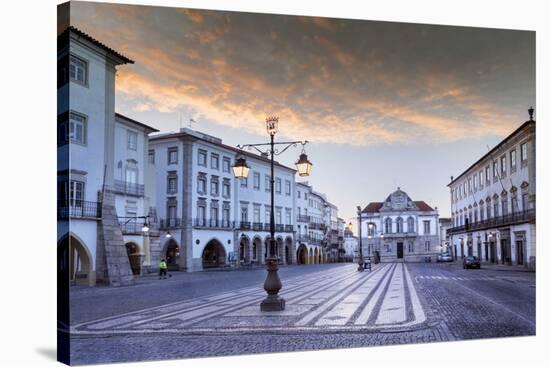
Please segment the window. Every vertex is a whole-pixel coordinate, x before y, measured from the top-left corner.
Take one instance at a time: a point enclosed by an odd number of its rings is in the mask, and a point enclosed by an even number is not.
[[[481,170],[479,173],[479,183],[480,189],[483,188],[484,184],[484,178],[483,173]]]
[[[198,178],[197,191],[198,193],[203,195],[206,194],[206,184],[207,180],[205,175],[203,174],[199,174]]]
[[[84,116],[74,112],[70,112],[70,124],[69,135],[71,142],[78,143],[83,145],[87,143],[87,118]]]
[[[484,220],[484,208],[483,203],[480,207],[479,212],[481,222],[482,221]]]
[[[474,191],[477,191],[477,186],[478,186],[477,182],[478,178],[477,173],[475,176],[474,174],[473,183],[473,187]]]
[[[207,152],[203,150],[199,150],[198,153],[198,165],[201,166],[206,167],[207,165]]]
[[[212,178],[211,181],[211,195],[214,196],[218,196],[219,194],[219,183],[217,179]]]
[[[230,209],[224,206],[223,211],[222,209],[222,214],[223,226],[227,226],[229,225],[230,215]]]
[[[367,235],[370,236],[374,236],[375,230],[376,228],[374,223],[368,223],[367,226]]]
[[[491,181],[490,176],[490,166],[487,166],[485,170],[485,180],[488,185]]]
[[[219,208],[216,206],[211,206],[210,218],[211,220],[211,225],[213,225],[217,226],[217,222],[219,218]],[[213,205],[214,205],[214,203],[210,204]]]
[[[488,201],[486,208],[487,219],[490,219],[491,217],[491,207],[489,202]]]
[[[169,223],[172,224],[170,220],[171,219],[175,219],[177,216],[177,203],[173,201],[169,201],[167,204],[167,218]]]
[[[289,180],[285,180],[285,193],[287,196],[291,196],[291,182]]]
[[[256,190],[260,190],[260,173],[256,172],[254,172],[253,175],[253,188]]]
[[[285,224],[290,225],[292,224],[292,217],[291,219],[292,215],[291,210],[289,210],[287,209],[285,213]]]
[[[301,193],[298,189],[297,194],[297,196],[300,200],[301,196]]]
[[[176,147],[171,147],[169,148],[168,149],[168,164],[177,164],[178,162],[178,148]]]
[[[229,198],[230,196],[230,180],[228,179],[224,179],[223,183],[222,194],[225,198]]]
[[[219,155],[217,154],[212,153],[211,156],[211,168],[214,169],[219,170]]]
[[[271,190],[271,177],[268,175],[266,175],[265,178],[265,190],[266,192],[270,192]]]
[[[424,230],[424,234],[430,234],[431,230],[430,232],[430,221],[425,220],[427,221],[423,221]]]
[[[515,149],[511,151],[510,152],[510,172],[515,171],[516,167],[516,151]]]
[[[522,145],[521,143],[521,162],[523,163],[527,161],[527,143],[523,143]]]
[[[411,233],[415,232],[414,223],[414,219],[413,217],[409,217],[407,221],[408,232]]]
[[[270,218],[271,212],[270,214],[271,208],[270,206],[265,206],[265,222],[263,223],[270,224],[271,216]]]
[[[248,177],[246,178],[240,179],[240,186],[244,188],[247,188],[248,186]]]
[[[260,218],[261,214],[261,210],[259,205],[255,205],[253,209],[253,219],[254,223],[260,223],[261,219]]]
[[[505,216],[508,214],[508,201],[506,197],[503,197],[501,202],[502,206],[502,215]]]
[[[198,203],[197,211],[198,225],[205,225],[206,223],[206,203],[202,201]]]
[[[414,251],[414,243],[413,241],[409,241],[408,244],[408,249],[410,253],[413,253]]]
[[[307,193],[308,192],[304,193],[304,200],[306,200],[307,202],[308,198]]]
[[[505,155],[501,157],[501,172],[502,176],[505,176],[506,174],[506,157]]]
[[[136,132],[127,130],[127,149],[136,151],[137,149],[137,143],[138,135]]]
[[[281,194],[282,186],[281,188],[282,183],[280,178],[276,178],[276,192],[277,194]]]
[[[282,212],[281,208],[276,208],[276,224],[282,224]]]
[[[175,170],[174,172],[170,172],[168,173],[167,182],[167,193],[169,194],[173,194],[177,193],[177,176]]]
[[[148,152],[148,163],[153,164],[155,163],[155,151],[154,149],[150,149]]]
[[[430,241],[425,241],[425,251],[428,252],[430,251]]]
[[[493,176],[495,183],[498,177],[498,161],[495,160],[493,163]]]
[[[241,222],[248,222],[248,207],[241,207]]]
[[[223,172],[230,172],[231,161],[230,158],[226,157],[223,157],[223,164],[222,168]]]
[[[472,179],[470,178],[469,177],[467,182],[468,184],[468,193],[471,193],[472,191]]]
[[[387,218],[385,221],[385,233],[392,233],[392,220],[391,218]]]
[[[75,56],[71,55],[70,58],[70,76],[71,80],[78,82],[82,84],[87,84],[87,62]]]
[[[131,184],[137,184],[138,179],[137,181],[138,172],[137,168],[131,167],[129,167],[125,169],[126,183]]]
[[[403,231],[403,219],[400,217],[398,217],[396,222],[397,226],[397,233],[402,233]]]
[[[494,208],[493,212],[493,216],[496,217],[500,216],[499,215],[499,205],[497,201],[495,200],[493,207]]]
[[[70,206],[82,207],[81,206],[83,205],[84,195],[84,182],[73,180],[71,180],[70,183],[70,194],[69,192]]]

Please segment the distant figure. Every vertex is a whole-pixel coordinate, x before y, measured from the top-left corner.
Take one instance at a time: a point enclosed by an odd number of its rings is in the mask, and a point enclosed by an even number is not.
[[[164,258],[160,261],[159,268],[159,279],[166,279],[167,275],[167,264]]]

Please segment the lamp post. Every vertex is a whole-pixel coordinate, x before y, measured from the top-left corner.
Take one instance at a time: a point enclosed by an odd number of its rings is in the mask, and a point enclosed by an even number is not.
[[[271,203],[270,214],[270,229],[269,252],[268,256],[266,260],[267,276],[264,283],[264,288],[267,293],[267,297],[262,301],[260,307],[261,311],[281,311],[285,309],[285,300],[277,294],[283,286],[278,275],[278,264],[276,251],[275,232],[274,195],[274,184],[275,180],[274,173],[274,157],[283,153],[289,148],[298,144],[302,144],[302,151],[297,162],[295,163],[299,176],[304,177],[309,176],[312,168],[312,164],[308,159],[304,147],[308,142],[307,140],[303,141],[277,142],[273,141],[278,130],[278,117],[271,116],[266,119],[266,130],[270,137],[270,143],[246,144],[236,146],[242,151],[245,148],[249,149],[254,149],[261,154],[270,156],[270,167],[271,171],[270,184]],[[250,167],[246,164],[246,159],[241,155],[235,162],[232,168],[235,178],[240,179],[246,179],[248,175]],[[275,145],[285,145],[281,150],[275,149]],[[268,147],[267,151],[263,151],[261,147]]]
[[[364,270],[363,266],[364,264],[362,246],[362,234],[361,211],[361,207],[357,205],[358,223],[359,244],[359,252],[358,267],[357,271],[362,271]]]

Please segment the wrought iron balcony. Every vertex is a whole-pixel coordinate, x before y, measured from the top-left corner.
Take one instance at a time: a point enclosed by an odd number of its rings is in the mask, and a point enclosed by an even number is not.
[[[143,234],[142,230],[143,226],[143,223],[137,223],[136,221],[132,221],[127,223],[126,222],[121,220],[119,223],[121,230],[124,235],[139,235]]]
[[[293,232],[294,230],[293,225],[287,225],[289,224],[285,225],[285,229],[284,227],[285,232]]]
[[[284,232],[284,225],[282,224],[276,224],[275,227],[275,231],[278,232]]]
[[[84,218],[97,219],[101,218],[101,202],[94,202],[79,200],[58,200],[57,207],[57,213],[58,219]]]
[[[251,222],[247,221],[242,221],[238,223],[238,229],[243,230],[250,230],[251,228]]]
[[[309,222],[310,220],[310,216],[306,215],[299,214],[297,217],[297,221],[300,222]]]
[[[253,230],[256,231],[262,231],[264,228],[263,223],[259,222],[253,222],[252,227]]]
[[[140,184],[132,183],[120,180],[115,180],[114,183],[114,191],[117,193],[133,196],[137,196],[139,197],[144,196],[144,185]]]
[[[179,228],[181,225],[181,219],[179,218],[169,218],[165,219],[160,219],[159,225],[160,223],[160,229]]]
[[[483,230],[505,226],[524,223],[529,222],[534,222],[536,219],[536,213],[535,209],[531,209],[523,211],[514,213],[503,216],[495,217],[488,219],[471,223],[465,225],[459,226],[454,227],[447,230],[447,234],[455,234],[469,232],[479,230]]]

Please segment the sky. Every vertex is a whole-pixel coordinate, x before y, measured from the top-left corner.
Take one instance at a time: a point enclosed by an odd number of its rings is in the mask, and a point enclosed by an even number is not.
[[[528,118],[527,108],[535,105],[535,33],[526,31],[280,15],[144,6],[71,2],[71,24],[135,61],[133,65],[119,66],[116,80],[116,111],[164,131],[176,131],[193,120],[192,128],[221,138],[229,145],[267,141],[265,118],[269,115],[279,116],[279,140],[309,140],[306,150],[314,169],[307,181],[339,208],[339,216],[349,222],[356,214],[356,207],[383,200],[399,187],[414,200],[423,200],[438,209],[441,217],[450,217],[450,194],[446,185]],[[300,153],[300,149],[290,149],[277,160],[292,167]]]

